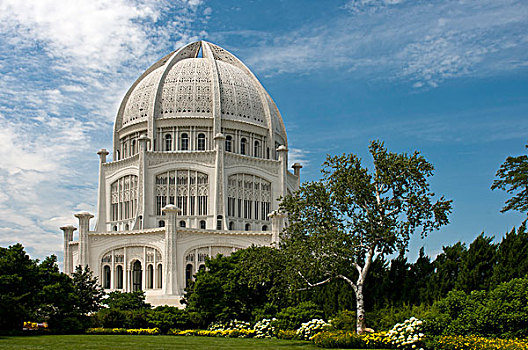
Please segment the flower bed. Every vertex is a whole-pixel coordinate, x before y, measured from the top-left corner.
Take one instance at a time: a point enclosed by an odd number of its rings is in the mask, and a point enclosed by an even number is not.
[[[487,338],[476,336],[441,336],[432,341],[430,347],[440,350],[515,350],[519,350],[528,349],[528,339],[509,339]]]
[[[142,335],[157,335],[161,334],[160,328],[148,328],[136,329],[114,328],[90,328],[86,330],[87,334],[119,334]]]

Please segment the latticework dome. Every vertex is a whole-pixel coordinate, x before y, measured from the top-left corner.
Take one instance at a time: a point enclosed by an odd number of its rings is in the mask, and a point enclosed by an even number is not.
[[[274,102],[258,80],[242,62],[229,52],[211,43],[199,41],[187,45],[171,53],[154,64],[133,84],[122,101],[115,123],[114,147],[119,149],[119,140],[131,130],[142,130],[153,141],[156,137],[155,124],[161,120],[180,119],[187,119],[192,126],[192,119],[210,119],[215,128],[214,132],[221,132],[223,120],[240,123],[242,130],[244,125],[255,126],[265,129],[268,140],[287,145],[287,140],[284,125],[280,114]]]

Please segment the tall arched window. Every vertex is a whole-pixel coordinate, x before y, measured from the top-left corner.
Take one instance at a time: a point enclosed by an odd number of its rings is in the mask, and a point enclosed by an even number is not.
[[[234,230],[234,223],[235,222],[231,221],[229,223],[229,230]]]
[[[197,148],[200,152],[201,151],[205,150],[205,134],[201,133],[199,133],[197,139]]]
[[[132,140],[131,145],[131,155],[135,155],[136,151],[136,140]]]
[[[182,219],[179,223],[179,226],[183,228],[187,227],[186,226],[186,222],[183,220]]]
[[[202,229],[206,229],[206,222],[205,220],[201,220],[200,223],[200,228]]]
[[[158,226],[161,227],[165,227],[165,221],[164,220],[161,220],[158,222]]]
[[[222,215],[218,215],[217,218],[217,230],[222,230]]]
[[[154,281],[153,283],[154,277],[154,272],[153,265],[151,264],[149,264],[147,270],[147,288],[152,289],[154,286]]]
[[[247,142],[246,138],[242,138],[240,144],[240,153],[244,155],[246,154],[246,146]]]
[[[123,146],[123,158],[126,158],[128,156],[127,149],[127,145],[126,142]]]
[[[262,156],[259,154],[261,153],[260,148],[260,142],[256,140],[255,142],[254,140],[254,157],[258,157]]]
[[[167,151],[171,151],[172,149],[172,136],[170,134],[166,134],[165,137],[165,150]]]
[[[193,272],[192,274],[193,266],[192,264],[187,264],[186,267],[186,273],[185,284],[187,288],[192,280]]]
[[[232,136],[228,135],[227,137],[226,135],[225,147],[225,151],[228,152],[232,152]]]
[[[263,225],[262,227],[262,231],[267,231],[268,229],[267,225]]]
[[[133,265],[132,274],[132,291],[138,291],[142,290],[142,269],[141,262],[137,260],[136,260]]]
[[[108,289],[110,289],[111,282],[111,271],[109,266],[104,266],[103,271],[103,288]]]
[[[251,230],[251,226],[248,222],[245,226],[245,231],[250,231]]]
[[[118,289],[123,289],[123,267],[120,265],[119,264],[116,268],[115,284],[116,284],[115,288]]]
[[[157,288],[162,288],[162,264],[158,264],[157,271]]]
[[[184,150],[185,151],[189,150],[189,138],[187,133],[183,133],[182,135],[181,133],[180,144],[180,150]]]

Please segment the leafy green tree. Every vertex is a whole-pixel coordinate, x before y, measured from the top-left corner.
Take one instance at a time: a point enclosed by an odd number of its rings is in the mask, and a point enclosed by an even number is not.
[[[514,196],[507,200],[501,212],[504,212],[514,210],[528,213],[528,154],[515,157],[507,157],[506,161],[502,164],[496,174],[497,179],[493,183],[491,187],[492,190],[499,189],[504,190],[508,193]],[[524,147],[528,149],[528,144]]]
[[[88,268],[90,267],[82,268],[79,264],[76,268],[72,275],[74,289],[74,293],[77,299],[77,310],[80,315],[87,315],[100,309],[102,300],[105,294],[104,291],[97,281],[97,277],[94,277],[93,272]]]
[[[114,291],[108,294],[108,297],[103,301],[110,309],[129,310],[135,310],[149,308],[152,306],[145,302],[145,291],[123,292]]]
[[[435,270],[427,285],[427,301],[432,302],[440,299],[446,296],[448,292],[454,288],[460,272],[462,262],[464,259],[467,252],[465,244],[458,242],[452,246],[444,246],[442,252],[436,258],[433,263]]]
[[[21,244],[16,244],[7,248],[0,247],[0,330],[14,330],[21,329],[23,322],[37,309],[37,292],[39,291],[38,280],[38,264],[28,256]]]
[[[504,282],[506,282],[514,278],[528,277],[528,232],[526,229],[526,224],[522,224],[517,230],[514,228],[508,233],[503,238],[499,245],[497,252],[497,263],[494,268],[492,280],[494,285]]]
[[[200,323],[204,326],[213,321],[226,321],[232,319],[237,319],[249,321],[254,317],[267,314],[287,304],[289,297],[283,274],[284,265],[282,256],[278,250],[268,247],[251,247],[236,252],[229,256],[219,256],[206,261],[206,269],[198,272],[194,283],[187,290],[186,295],[187,309],[194,321]]]
[[[454,288],[468,292],[475,290],[489,289],[494,267],[496,263],[497,245],[492,243],[493,237],[485,237],[483,233],[482,233],[471,243],[464,257],[460,263],[460,268]]]
[[[280,208],[289,214],[290,224],[282,236],[282,248],[290,260],[293,276],[297,276],[309,289],[329,282],[334,279],[344,279],[356,294],[357,330],[361,334],[365,328],[364,284],[374,258],[406,249],[411,235],[416,230],[421,228],[422,236],[448,223],[448,215],[451,210],[451,201],[441,198],[434,200],[435,195],[430,191],[428,179],[433,173],[433,165],[417,152],[410,155],[389,152],[381,141],[373,141],[369,147],[373,160],[373,167],[371,171],[363,165],[360,158],[353,154],[329,157],[324,164],[322,180],[301,185],[297,192],[284,198]],[[345,272],[350,264],[356,269],[355,275]]]

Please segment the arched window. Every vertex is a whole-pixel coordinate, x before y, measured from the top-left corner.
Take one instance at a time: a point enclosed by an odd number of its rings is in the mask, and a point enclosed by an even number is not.
[[[110,289],[111,281],[111,271],[109,266],[104,266],[103,271],[103,288],[106,289]]]
[[[225,147],[225,151],[228,152],[232,152],[232,136],[228,135],[227,137],[226,135]]]
[[[187,287],[189,287],[190,282],[192,281],[193,271],[193,265],[191,264],[187,264],[186,267],[185,285]]]
[[[113,226],[113,231],[118,231],[118,226],[116,225]]]
[[[158,264],[157,269],[157,288],[162,288],[162,264]]]
[[[187,133],[183,133],[182,135],[181,133],[180,144],[180,150],[184,150],[185,151],[189,150],[189,138]]]
[[[205,220],[201,220],[200,223],[200,229],[206,229],[206,222]]]
[[[160,220],[158,223],[159,227],[165,227],[165,221],[164,220]]]
[[[131,145],[131,155],[134,155],[136,152],[136,140],[132,140]]]
[[[123,267],[120,265],[119,264],[116,268],[115,284],[116,284],[115,288],[118,289],[123,289]]]
[[[205,134],[201,133],[199,133],[197,139],[197,148],[200,152],[201,151],[205,150]]]
[[[172,149],[172,136],[170,134],[166,134],[165,137],[165,150],[167,151],[171,151]]]
[[[254,157],[258,157],[262,156],[260,154],[260,142],[256,140],[255,142],[254,140]]]
[[[217,218],[217,230],[222,230],[222,215],[218,215]]]
[[[267,147],[266,152],[266,158],[269,159],[270,159],[270,149],[271,148]]]
[[[182,219],[179,223],[179,226],[183,228],[187,227],[186,226],[186,222],[183,220]]]
[[[125,224],[125,231],[128,231],[129,229],[129,224]]]
[[[149,264],[147,270],[147,288],[152,289],[154,286],[154,281],[153,283],[154,276],[154,272],[153,265],[151,264]]]
[[[123,148],[123,158],[126,158],[128,156],[127,151],[127,145],[128,144],[124,143]]]
[[[245,226],[245,231],[250,231],[251,230],[251,226],[248,222]]]
[[[262,231],[267,231],[268,229],[267,225],[263,225],[262,227]]]
[[[120,160],[120,151],[118,150],[116,150],[116,160]]]
[[[244,155],[246,154],[246,146],[247,142],[246,138],[242,138],[240,144],[240,153]]]
[[[205,270],[205,265],[203,264],[202,263],[199,267],[199,271],[201,271]]]
[[[234,222],[232,221],[230,222],[229,223],[229,230],[234,230]]]
[[[137,260],[136,260],[133,265],[132,274],[132,291],[138,291],[142,290],[142,269],[141,262]]]

